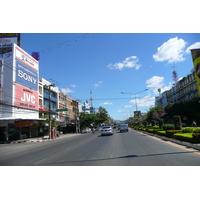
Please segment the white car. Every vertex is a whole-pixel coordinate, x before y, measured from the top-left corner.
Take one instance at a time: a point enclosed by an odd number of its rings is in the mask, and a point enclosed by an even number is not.
[[[103,128],[102,126],[101,133],[102,137],[104,135],[113,135],[113,130],[111,126],[104,126]]]
[[[121,124],[119,127],[120,132],[128,132],[128,126],[125,124]]]

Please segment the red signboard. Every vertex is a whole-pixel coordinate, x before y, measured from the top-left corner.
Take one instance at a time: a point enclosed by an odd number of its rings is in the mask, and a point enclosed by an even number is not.
[[[15,106],[20,107],[26,108],[29,109],[37,110],[39,109],[38,106],[38,92],[35,91],[31,89],[24,87],[20,85],[16,84],[15,87],[16,98],[15,99]]]

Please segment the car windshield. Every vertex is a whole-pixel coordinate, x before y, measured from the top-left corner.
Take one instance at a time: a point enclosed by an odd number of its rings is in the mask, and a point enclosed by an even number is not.
[[[126,128],[126,125],[119,125],[121,126],[125,126]]]
[[[105,126],[105,127],[102,128],[104,129],[112,128],[109,126]]]

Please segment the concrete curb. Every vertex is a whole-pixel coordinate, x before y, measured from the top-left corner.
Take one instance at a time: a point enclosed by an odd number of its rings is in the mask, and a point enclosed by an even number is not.
[[[36,139],[32,138],[23,140],[13,141],[1,142],[0,144],[13,144],[28,143],[40,142],[53,141],[59,139],[65,138],[68,137],[78,135],[82,135],[80,134],[65,134],[67,135],[62,135],[59,137],[52,139]]]
[[[155,134],[140,130],[135,129],[131,129],[139,132],[140,132],[144,134],[145,134],[155,137],[159,138],[163,140],[168,141],[181,145],[191,148],[193,148],[197,150],[200,150],[200,144],[198,143],[199,144],[194,144],[187,142],[182,141],[171,138],[169,138],[164,136],[160,136]]]

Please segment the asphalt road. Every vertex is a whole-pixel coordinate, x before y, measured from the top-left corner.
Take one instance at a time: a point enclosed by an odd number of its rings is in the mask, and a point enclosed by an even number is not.
[[[129,129],[129,132],[121,133],[115,130],[114,136],[101,136],[99,131],[94,134],[90,133],[81,135],[77,135],[56,140],[38,143],[4,144],[0,145],[0,166],[200,166],[200,152],[196,150],[179,145],[166,141],[135,131]]]

